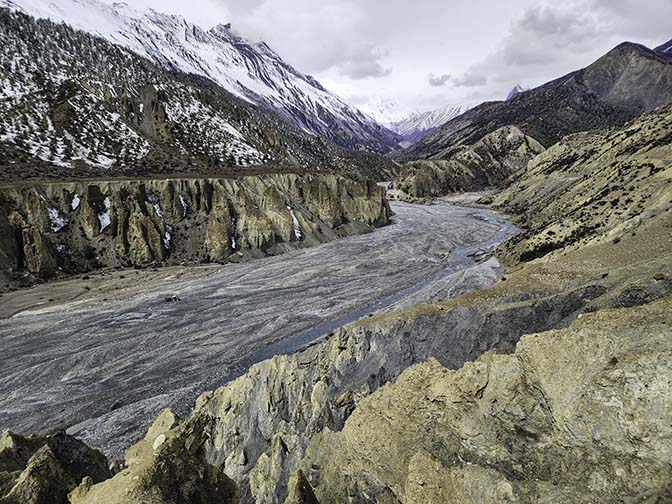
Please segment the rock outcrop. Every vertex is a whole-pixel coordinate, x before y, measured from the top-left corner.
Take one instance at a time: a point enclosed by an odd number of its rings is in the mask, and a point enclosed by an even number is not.
[[[284,174],[230,179],[183,179],[56,183],[11,186],[0,191],[0,268],[5,275],[28,273],[40,277],[77,273],[101,267],[118,267],[242,260],[280,253],[294,248],[314,245],[342,236],[366,232],[388,223],[390,214],[383,190],[370,182],[353,180],[330,174],[304,175]]]
[[[590,313],[564,330],[525,336],[511,355],[488,354],[456,371],[450,371],[434,360],[409,368],[398,380],[361,401],[341,432],[325,431],[314,438],[300,466],[321,504],[349,502],[434,503],[477,504],[583,502],[671,502],[671,496],[672,411],[668,407],[672,369],[669,358],[672,347],[672,297],[647,306]]]
[[[80,441],[65,434],[60,433],[45,437],[25,437],[6,432],[0,438],[0,504],[69,504],[68,493],[78,486],[83,479],[93,484],[108,480],[112,475],[107,460],[102,454],[88,447]]]
[[[500,129],[486,136],[480,141],[445,160],[424,160],[412,162],[403,165],[395,182],[395,188],[414,198],[434,197],[450,193],[479,191],[490,188],[501,187],[509,177],[524,168],[531,159],[545,150],[541,144],[532,138],[525,135],[516,127],[508,126]]]
[[[165,410],[152,425],[144,439],[126,451],[126,466],[115,477],[97,485],[89,478],[85,478],[82,482],[69,496],[71,504],[180,504],[184,503],[201,504],[234,504],[238,502],[236,486],[228,477],[211,465],[205,460],[202,437],[197,424],[185,425],[171,410]]]

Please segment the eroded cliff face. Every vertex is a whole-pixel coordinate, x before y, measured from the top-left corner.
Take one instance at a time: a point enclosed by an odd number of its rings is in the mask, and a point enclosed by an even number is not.
[[[297,247],[310,246],[347,235],[366,232],[388,223],[390,212],[382,190],[372,183],[352,180],[332,174],[306,175],[285,174],[227,179],[202,179],[53,183],[5,188],[0,190],[0,268],[5,274],[26,272],[41,277],[82,272],[101,267],[118,267],[242,260],[280,253]]]
[[[532,138],[523,134],[521,130],[513,126],[507,126],[487,135],[473,146],[465,146],[462,150],[445,160],[432,159],[415,161],[403,165],[395,182],[395,188],[414,198],[435,197],[456,192],[480,191],[489,188],[501,187],[509,177],[523,169],[532,158],[546,149],[541,144]]]
[[[513,355],[488,354],[456,371],[450,371],[433,359],[409,369],[395,382],[362,400],[340,433],[326,430],[314,438],[300,467],[321,504],[351,502],[491,504],[512,503],[608,502],[671,502],[672,412],[668,406],[672,369],[669,358],[672,347],[672,298],[634,309],[610,310],[587,315],[567,329],[523,337]]]

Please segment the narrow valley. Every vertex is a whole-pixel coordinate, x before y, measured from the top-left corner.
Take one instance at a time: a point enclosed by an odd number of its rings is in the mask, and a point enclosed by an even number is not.
[[[515,228],[490,211],[438,202],[431,206],[393,204],[394,222],[369,234],[340,239],[324,245],[245,263],[196,267],[172,267],[156,270],[123,270],[39,286],[29,290],[7,294],[1,299],[4,307],[21,307],[21,312],[0,322],[0,334],[4,350],[0,358],[0,387],[8,393],[0,399],[0,424],[17,433],[43,432],[59,426],[109,455],[120,459],[125,449],[138,440],[162,409],[169,406],[188,416],[198,393],[219,387],[243,373],[251,364],[278,353],[289,353],[355,319],[381,309],[402,305],[412,296],[413,302],[447,299],[460,293],[489,285],[497,279],[498,261],[485,261],[495,245],[515,234]],[[71,301],[41,304],[58,293],[86,293]],[[455,252],[468,249],[484,263]],[[449,276],[436,276],[450,268]],[[390,297],[385,306],[375,306]],[[281,348],[270,346],[279,341]]]

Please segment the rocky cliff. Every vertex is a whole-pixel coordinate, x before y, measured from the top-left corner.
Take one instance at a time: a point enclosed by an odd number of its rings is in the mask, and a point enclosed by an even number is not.
[[[479,191],[490,188],[501,187],[510,176],[524,168],[531,159],[545,150],[539,142],[524,134],[517,127],[507,126],[487,135],[473,146],[466,147],[460,152],[446,160],[424,160],[411,162],[402,166],[394,184],[395,188],[414,198],[436,197],[450,193]]]
[[[390,212],[382,190],[373,183],[353,180],[330,174],[308,175],[285,174],[231,179],[176,179],[54,183],[15,185],[0,189],[0,270],[9,278],[23,277],[24,273],[44,278],[65,274],[79,273],[102,267],[119,267],[243,260],[283,252],[294,248],[314,245],[342,236],[369,231],[388,222]]]
[[[672,484],[669,479],[672,424],[668,404],[671,370],[669,355],[672,348],[672,297],[664,300],[636,309],[611,310],[585,316],[567,329],[525,336],[511,355],[488,354],[456,371],[450,371],[434,359],[410,368],[395,382],[361,401],[340,432],[324,431],[313,440],[300,467],[321,504],[349,502],[432,503],[474,504],[584,502],[671,502]]]

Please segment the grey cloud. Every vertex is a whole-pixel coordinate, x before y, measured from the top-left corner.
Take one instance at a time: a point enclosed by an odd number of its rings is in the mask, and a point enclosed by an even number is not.
[[[350,49],[349,53],[343,54],[343,59],[335,65],[341,74],[355,80],[370,78],[380,78],[388,76],[392,73],[392,69],[383,67],[380,60],[387,55],[370,44]]]
[[[525,9],[517,19],[512,22],[508,32],[499,45],[499,49],[467,69],[457,82],[474,87],[488,85],[489,92],[504,95],[518,82],[522,81],[540,84],[587,65],[611,47],[611,42],[604,42],[611,37],[606,20],[597,14],[594,10],[586,8],[586,2],[591,0],[569,0],[561,5],[552,4],[548,1],[537,2]]]
[[[438,76],[433,73],[429,75],[428,80],[430,86],[435,87],[441,87],[446,85],[446,84],[451,78],[450,74],[446,74]]]
[[[284,58],[305,73],[318,73],[333,70],[350,79],[359,80],[371,77],[377,78],[389,76],[393,70],[382,61],[388,56],[367,27],[370,18],[365,6],[354,0],[336,0],[316,2],[312,0],[254,0],[250,3],[242,0],[221,0],[231,13],[234,26],[239,26],[242,33],[267,42]]]
[[[392,73],[392,69],[383,67],[381,64],[376,61],[348,61],[339,65],[339,71],[341,74],[356,80],[367,78],[380,78],[388,76]]]
[[[457,87],[476,87],[485,86],[488,80],[486,75],[485,75],[477,71],[469,70],[459,77],[452,77],[451,80],[452,84]]]
[[[487,76],[473,71],[468,71],[460,76],[453,76],[449,74],[446,74],[438,76],[434,74],[429,74],[428,81],[431,87],[442,87],[449,84],[454,87],[478,87],[485,86],[488,81]]]

